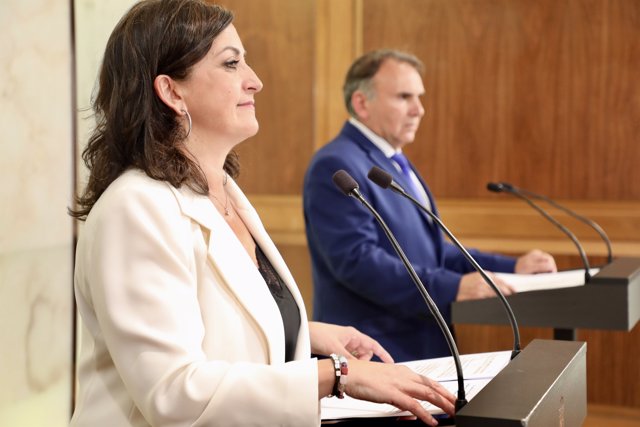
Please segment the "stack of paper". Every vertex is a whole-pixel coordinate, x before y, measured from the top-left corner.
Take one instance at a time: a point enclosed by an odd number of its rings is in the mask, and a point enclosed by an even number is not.
[[[580,286],[585,284],[585,269],[570,270],[553,273],[525,274],[495,273],[494,274],[515,288],[516,292],[523,292]],[[597,273],[599,269],[593,267],[590,272],[591,277]]]
[[[465,392],[467,400],[471,400],[484,386],[508,364],[511,355],[511,351],[496,352],[461,355],[461,361],[465,383]],[[330,398],[325,398],[321,400],[322,420],[374,417],[391,417],[411,415],[411,414],[387,404],[380,404],[354,399],[346,395],[344,399]],[[457,394],[457,376],[454,363],[451,357],[414,361],[402,363],[417,372],[431,379],[438,381],[452,393]],[[423,407],[433,414],[443,414],[441,409],[427,402],[423,402]]]

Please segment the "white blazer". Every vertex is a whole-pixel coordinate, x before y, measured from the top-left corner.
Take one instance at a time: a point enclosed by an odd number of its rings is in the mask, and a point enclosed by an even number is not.
[[[307,316],[300,293],[280,254],[266,232],[256,212],[232,179],[227,184],[229,197],[251,233],[291,291],[298,305],[302,321],[294,361],[284,364],[284,328],[279,310],[263,278],[236,236],[208,198],[196,194],[185,187],[177,189],[164,182],[152,180],[139,170],[129,170],[111,184],[93,208],[81,232],[76,251],[75,295],[82,322],[81,347],[78,366],[79,391],[71,426],[307,426],[320,424],[317,364],[311,357]]]

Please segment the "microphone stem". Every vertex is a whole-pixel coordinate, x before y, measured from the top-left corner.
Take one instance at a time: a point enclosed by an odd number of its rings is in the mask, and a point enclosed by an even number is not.
[[[356,189],[351,194],[361,202],[374,216],[390,241],[394,249],[402,261],[412,280],[420,292],[428,307],[431,313],[436,320],[444,336],[454,360],[457,374],[458,392],[455,407],[457,411],[463,407],[467,403],[464,385],[463,373],[458,350],[448,326],[445,322],[438,308],[429,295],[414,269],[395,238],[384,221],[374,208],[361,195]]]
[[[591,279],[590,272],[590,265],[585,253],[583,249],[574,234],[571,232],[563,225],[557,221],[550,215],[527,197],[526,197],[518,191],[511,189],[505,190],[523,200],[547,219],[561,229],[573,242],[577,248],[585,269],[585,284]]]
[[[504,295],[473,257],[469,253],[466,249],[435,214],[426,208],[410,194],[405,192],[401,193],[428,215],[444,232],[454,243],[459,249],[465,257],[479,273],[483,278],[487,284],[491,286],[501,301],[503,306],[506,311],[513,331],[514,341],[511,359],[515,358],[521,351],[519,328],[514,314]]]
[[[593,228],[599,235],[606,245],[607,251],[607,263],[612,263],[612,249],[610,240],[604,230],[596,222],[576,213],[570,209],[563,206],[546,196],[535,193],[528,190],[517,188],[518,191],[530,197],[533,197],[542,200],[572,216]]]

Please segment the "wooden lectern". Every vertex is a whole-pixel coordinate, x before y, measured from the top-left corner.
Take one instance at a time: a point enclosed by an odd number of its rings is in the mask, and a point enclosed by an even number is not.
[[[603,268],[584,286],[525,292],[506,297],[517,319],[519,326],[552,327],[556,338],[575,339],[574,330],[578,328],[588,329],[631,330],[640,318],[640,258],[618,258]],[[499,300],[495,298],[454,302],[452,306],[452,323],[475,324],[508,324],[508,318]]]
[[[462,427],[516,427],[581,426],[586,416],[587,408],[586,379],[586,343],[570,341],[534,340],[502,370],[487,386],[456,414],[455,426]]]

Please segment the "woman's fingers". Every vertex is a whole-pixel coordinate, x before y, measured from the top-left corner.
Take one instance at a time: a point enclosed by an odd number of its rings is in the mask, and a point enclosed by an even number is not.
[[[429,425],[437,425],[436,420],[423,405],[421,401],[429,402],[442,409],[445,413],[453,415],[455,411],[455,396],[439,383],[416,373],[404,365],[396,365],[372,362],[362,362],[354,360],[349,369],[349,379],[346,392],[353,397],[383,403],[388,403],[402,410],[410,412]]]

